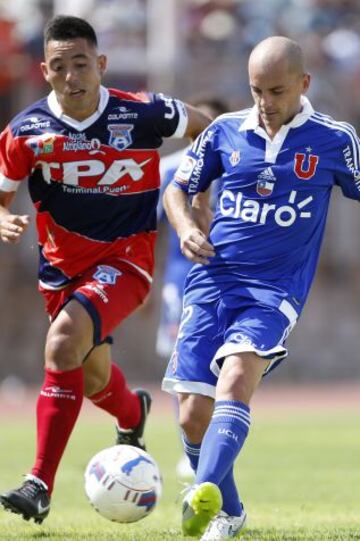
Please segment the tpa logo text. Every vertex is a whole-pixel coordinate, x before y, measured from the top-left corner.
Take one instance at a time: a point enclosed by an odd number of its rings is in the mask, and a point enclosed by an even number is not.
[[[140,163],[136,162],[133,158],[129,159],[115,160],[106,170],[106,165],[103,161],[97,160],[85,160],[66,162],[62,163],[54,162],[38,161],[36,165],[41,166],[43,174],[44,180],[48,183],[56,179],[62,180],[66,185],[79,186],[81,179],[89,179],[95,177],[100,177],[96,185],[112,185],[124,177],[129,175],[133,181],[139,181],[144,175],[143,167],[153,158],[149,158]]]
[[[311,195],[295,204],[297,193],[295,190],[291,191],[288,201],[289,204],[278,206],[274,204],[262,203],[256,200],[244,199],[241,192],[236,194],[229,190],[224,190],[220,199],[220,211],[222,215],[240,219],[245,222],[250,222],[264,224],[271,218],[281,227],[288,227],[294,224],[297,218],[311,218],[311,212],[301,210],[312,202],[313,198]]]

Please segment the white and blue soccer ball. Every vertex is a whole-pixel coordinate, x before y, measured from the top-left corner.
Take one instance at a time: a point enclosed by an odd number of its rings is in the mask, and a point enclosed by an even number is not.
[[[105,449],[96,454],[88,463],[85,473],[85,491],[93,507],[104,517],[115,522],[126,523],[135,522],[147,516],[154,510],[162,494],[162,480],[159,468],[155,460],[146,452],[136,447],[128,445],[117,445]]]

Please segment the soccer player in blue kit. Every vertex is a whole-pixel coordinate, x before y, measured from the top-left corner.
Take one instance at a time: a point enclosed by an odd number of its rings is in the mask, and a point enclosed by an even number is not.
[[[316,268],[332,188],[337,184],[346,197],[360,201],[359,140],[352,126],[315,111],[305,96],[311,77],[305,70],[302,50],[295,41],[275,35],[259,43],[251,53],[249,61],[249,82],[255,104],[252,108],[220,116],[198,137],[185,157],[164,197],[167,214],[179,237],[182,253],[195,263],[186,280],[183,315],[176,345],[163,381],[163,389],[179,396],[179,422],[184,433],[185,450],[196,473],[195,483],[184,497],[182,527],[185,535],[201,536],[202,541],[215,541],[235,537],[245,525],[246,514],[234,481],[233,470],[234,462],[243,446],[250,427],[250,400],[262,377],[287,356],[285,341],[302,311]],[[208,189],[213,179],[221,177],[216,211],[208,239],[193,217],[188,197]]]

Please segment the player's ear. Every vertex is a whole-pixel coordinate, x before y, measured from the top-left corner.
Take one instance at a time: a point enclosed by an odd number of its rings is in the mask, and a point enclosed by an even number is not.
[[[47,81],[45,82],[49,82],[48,70],[46,62],[42,62],[41,61],[40,66],[44,79]]]
[[[107,65],[107,57],[104,55],[99,55],[97,60],[98,68],[99,71],[101,76],[103,76],[106,71]]]
[[[303,93],[305,94],[308,89],[310,85],[310,83],[311,77],[309,73],[305,73],[303,77]]]

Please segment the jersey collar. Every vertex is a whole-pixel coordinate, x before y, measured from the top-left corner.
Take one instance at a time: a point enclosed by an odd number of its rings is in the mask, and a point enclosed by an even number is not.
[[[101,115],[105,109],[108,103],[109,99],[109,91],[104,87],[100,85],[100,96],[99,105],[97,109],[91,116],[86,119],[82,121],[78,121],[64,114],[58,101],[55,92],[53,91],[49,94],[47,100],[49,108],[53,115],[61,120],[76,130],[81,131],[87,128],[95,122]]]
[[[300,126],[306,122],[314,112],[314,110],[309,100],[305,96],[301,96],[301,101],[302,109],[288,124],[284,125],[280,128],[280,131],[285,128],[287,132],[291,128],[295,128]],[[266,133],[260,125],[259,120],[258,110],[256,104],[251,109],[249,114],[245,120],[239,128],[239,132],[240,131],[252,130],[256,132],[261,131]]]

